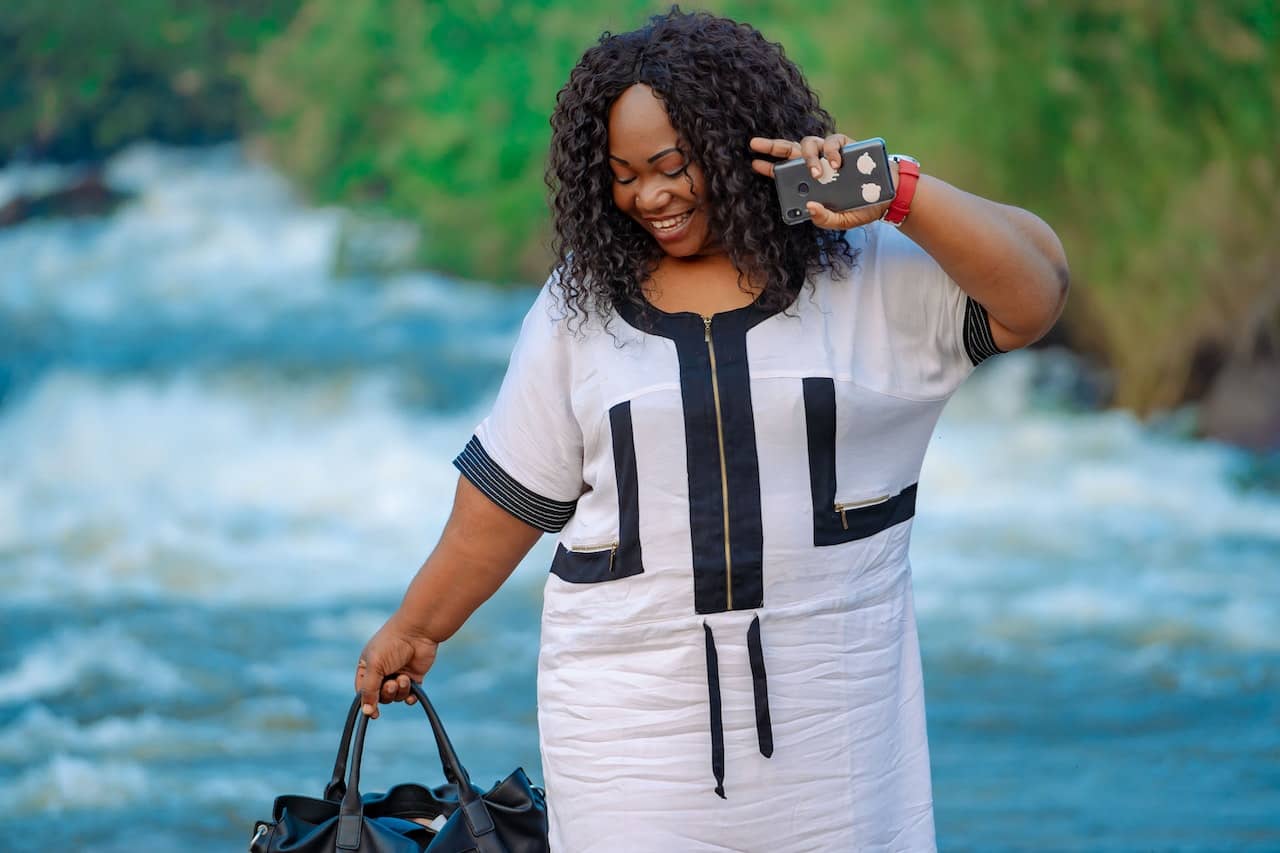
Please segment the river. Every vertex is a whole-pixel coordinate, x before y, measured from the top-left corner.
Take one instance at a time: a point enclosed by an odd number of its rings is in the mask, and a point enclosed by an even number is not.
[[[254,819],[268,817],[275,793],[319,793],[327,779],[357,651],[390,611],[443,524],[457,474],[450,463],[490,403],[533,289],[455,282],[425,273],[332,277],[344,211],[301,205],[278,174],[246,161],[238,146],[193,150],[136,145],[108,161],[107,181],[137,195],[108,217],[31,222],[0,232],[0,824],[5,850],[243,850]],[[979,368],[943,413],[921,478],[912,554],[925,672],[939,845],[943,850],[1280,850],[1280,494],[1257,485],[1259,458],[1186,436],[1178,418],[1150,427],[1119,411],[1086,411],[1070,402],[1078,366],[1066,353],[1005,354]],[[553,545],[546,536],[509,582],[445,648],[427,683],[473,777],[487,783],[522,765],[540,779],[533,686],[541,586]],[[441,778],[420,713],[396,707],[373,726],[364,788]],[[0,202],[19,189],[66,180],[66,169],[14,166],[0,172]]]

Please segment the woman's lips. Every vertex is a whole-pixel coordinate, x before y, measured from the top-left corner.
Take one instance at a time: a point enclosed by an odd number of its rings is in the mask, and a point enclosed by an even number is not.
[[[694,212],[692,209],[677,216],[659,220],[646,220],[646,224],[657,239],[666,242],[677,240],[684,236],[692,219]]]

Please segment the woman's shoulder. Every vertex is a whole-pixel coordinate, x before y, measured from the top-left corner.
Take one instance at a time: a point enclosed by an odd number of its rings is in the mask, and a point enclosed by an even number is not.
[[[533,336],[559,346],[572,347],[602,333],[614,312],[601,312],[594,306],[591,290],[578,281],[565,278],[560,269],[554,269],[539,290],[524,320],[521,337]]]

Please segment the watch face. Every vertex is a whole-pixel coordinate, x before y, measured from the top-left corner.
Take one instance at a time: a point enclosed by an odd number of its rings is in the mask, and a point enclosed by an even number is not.
[[[918,166],[920,165],[920,161],[911,156],[903,154],[890,154],[889,159],[896,161],[901,161],[903,160],[911,162]]]

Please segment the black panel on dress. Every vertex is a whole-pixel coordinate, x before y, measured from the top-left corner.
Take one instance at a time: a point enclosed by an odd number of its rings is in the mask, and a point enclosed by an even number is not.
[[[695,609],[698,614],[757,608],[763,605],[763,531],[759,471],[746,342],[747,331],[773,314],[754,305],[715,314],[710,328],[716,363],[716,380],[714,384],[704,318],[692,312],[668,313],[627,304],[618,308],[621,317],[636,329],[672,339],[677,349],[685,430]],[[728,494],[729,564],[726,568],[724,495]],[[724,440],[724,479],[721,473],[720,430]],[[717,423],[715,389],[718,384],[720,419]]]
[[[836,455],[836,404],[834,380],[830,378],[806,378],[802,380],[807,434],[815,546],[833,545],[865,538],[909,519],[914,515],[917,485],[913,484],[879,503],[840,511],[836,510],[837,480]]]
[[[609,581],[644,573],[639,531],[638,479],[630,401],[626,401],[611,408],[609,414],[619,506],[618,540],[610,547],[594,547],[584,550],[570,550],[559,544],[550,571],[565,581],[576,583],[592,583]]]

